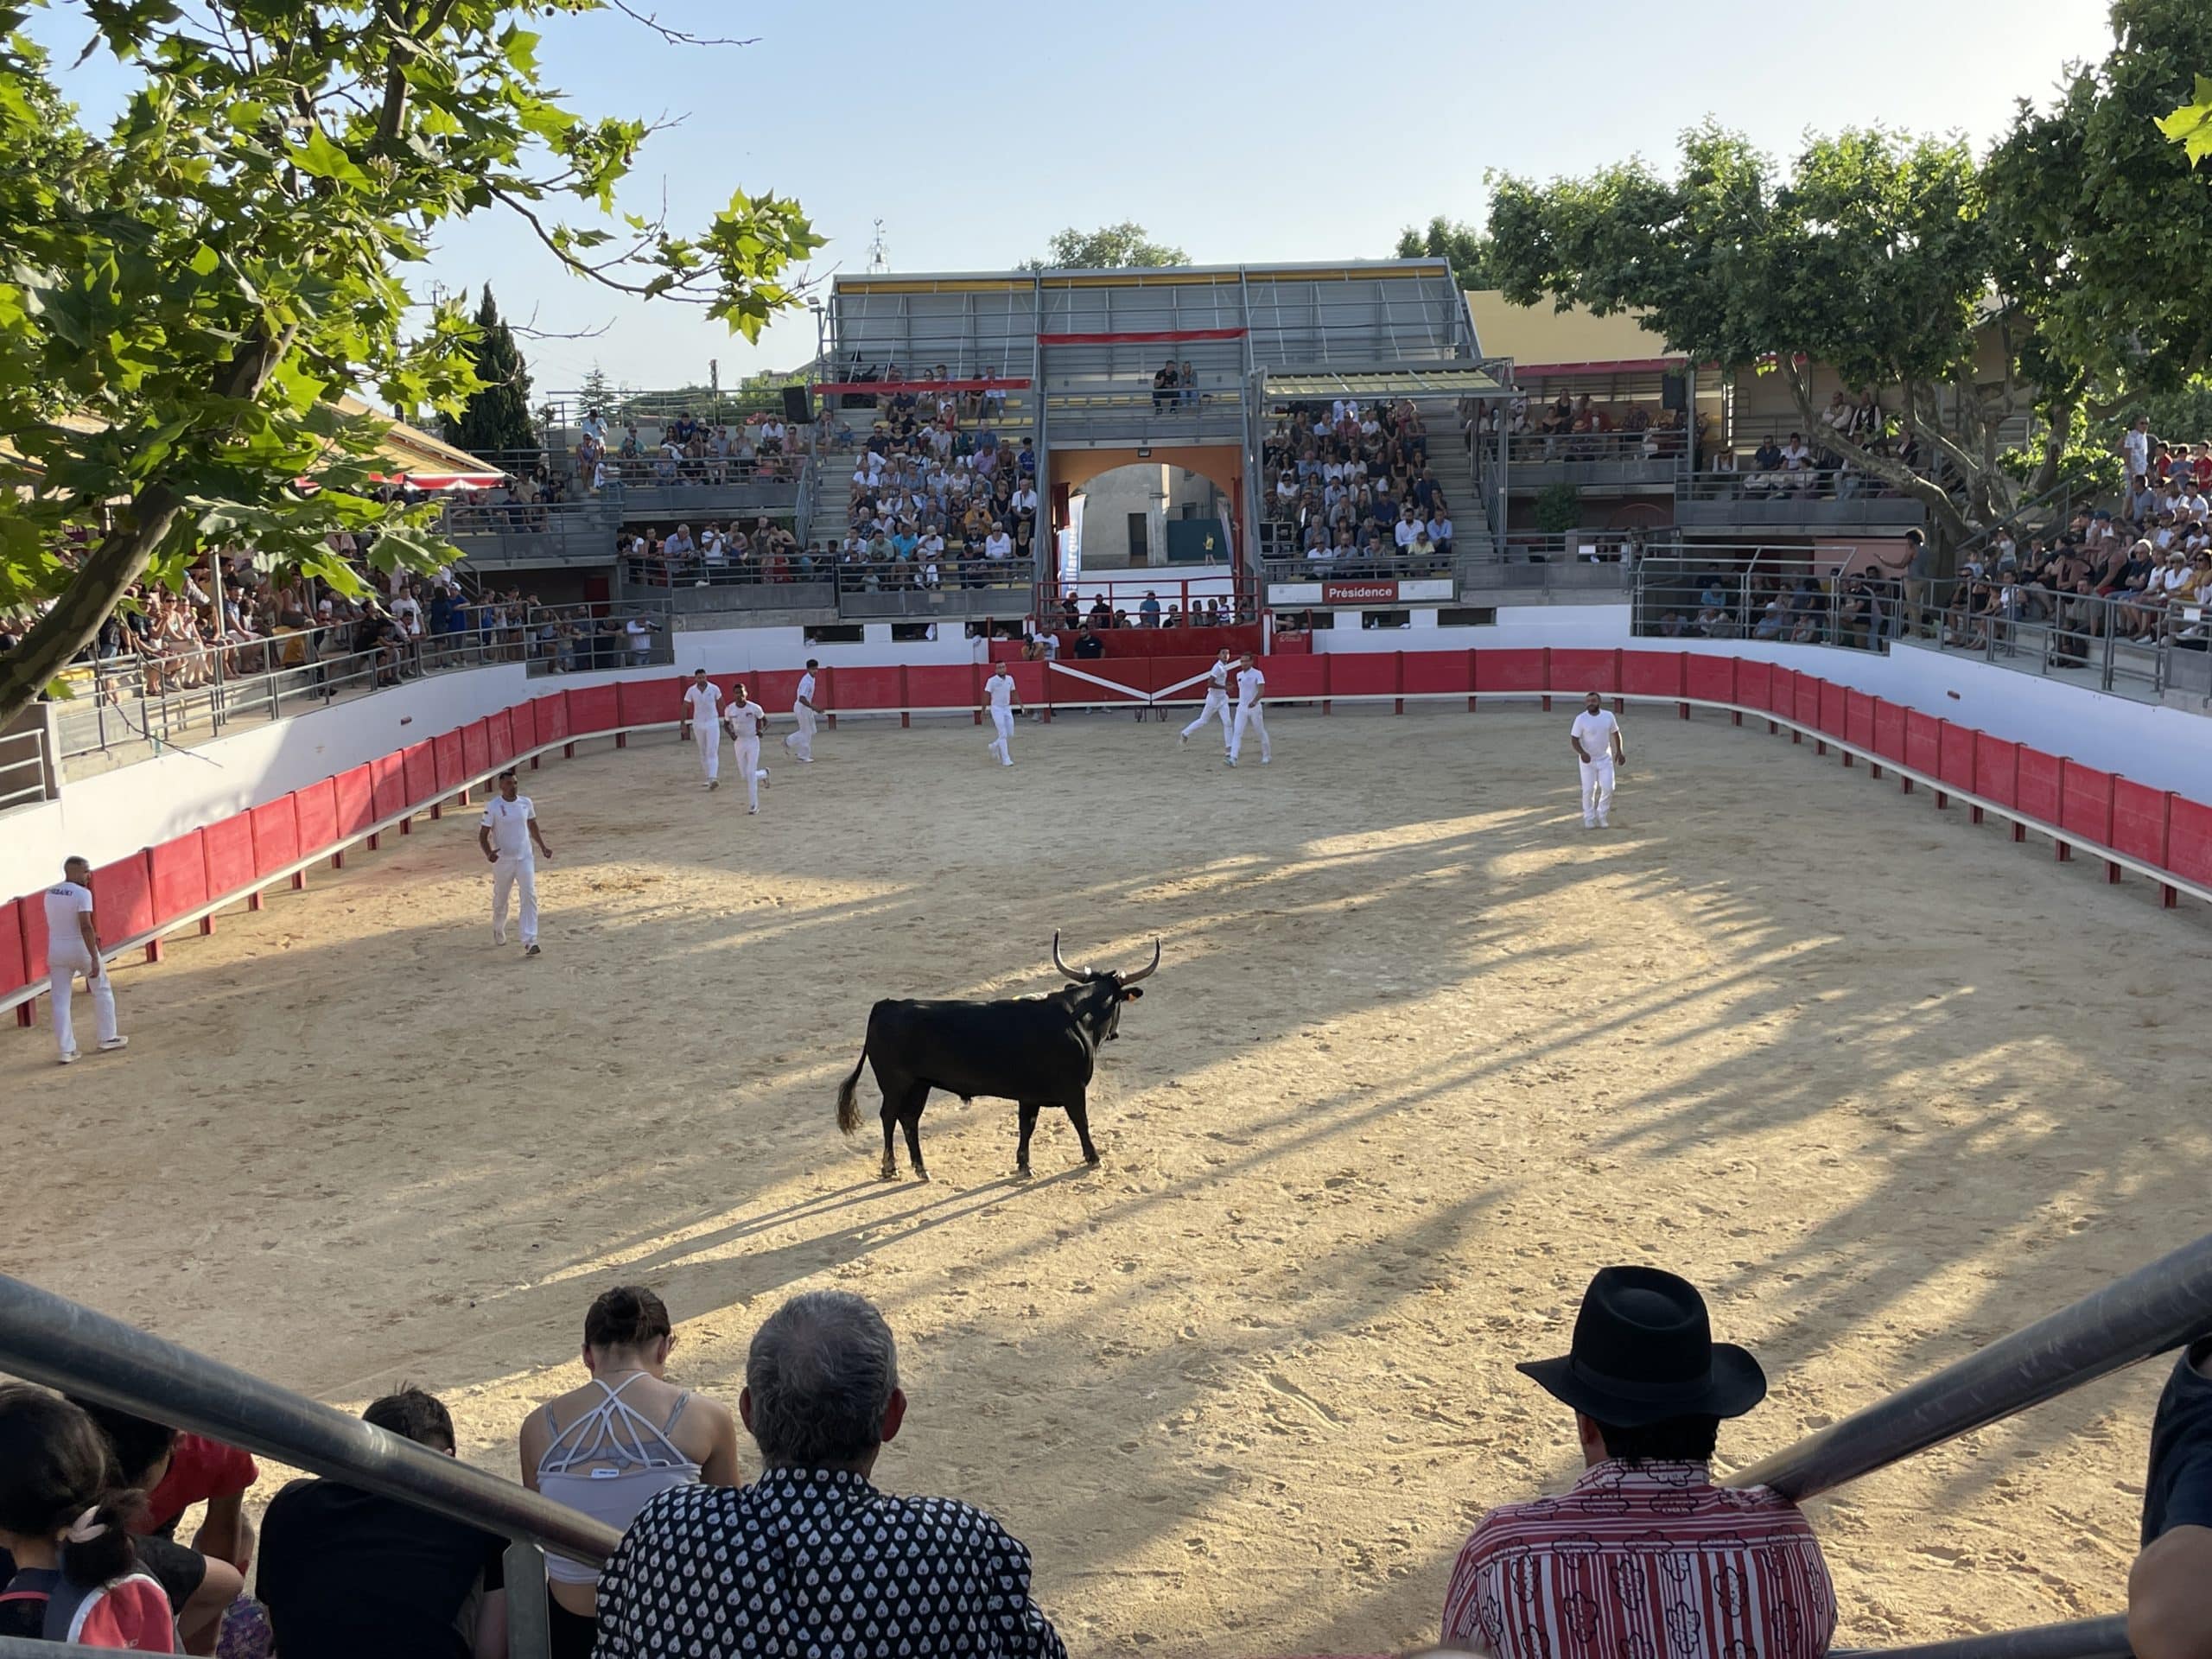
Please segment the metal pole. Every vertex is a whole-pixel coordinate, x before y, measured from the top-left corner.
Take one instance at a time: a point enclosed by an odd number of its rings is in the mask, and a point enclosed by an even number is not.
[[[227,639],[227,618],[223,576],[221,550],[212,550],[210,560],[216,639],[211,728],[217,732],[220,732],[225,711],[225,644]]]
[[[1738,1488],[1765,1485],[1796,1503],[1811,1497],[2159,1353],[2185,1345],[2212,1331],[2212,1235],[2208,1235],[1729,1478],[1723,1484]]]
[[[602,1565],[621,1540],[616,1530],[513,1484],[12,1277],[0,1276],[0,1370],[191,1432],[198,1433],[493,1532],[526,1541],[594,1567]]]
[[[1946,1641],[1885,1649],[1832,1649],[1831,1659],[2128,1659],[2131,1653],[2124,1615],[2111,1616],[1988,1633]]]

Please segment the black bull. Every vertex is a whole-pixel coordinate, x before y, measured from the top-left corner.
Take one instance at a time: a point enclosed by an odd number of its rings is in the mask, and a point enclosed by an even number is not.
[[[1122,1006],[1144,995],[1135,983],[1157,970],[1160,957],[1156,939],[1152,963],[1133,973],[1070,969],[1061,958],[1056,933],[1052,959],[1071,983],[1046,995],[992,1001],[882,1000],[872,1007],[861,1056],[837,1093],[838,1125],[849,1135],[860,1126],[856,1092],[862,1068],[871,1063],[882,1096],[883,1179],[896,1179],[894,1128],[903,1125],[915,1177],[928,1179],[918,1133],[921,1115],[932,1088],[959,1095],[964,1102],[981,1096],[1013,1099],[1020,1108],[1017,1172],[1027,1173],[1032,1136],[1039,1110],[1052,1105],[1065,1109],[1089,1164],[1101,1162],[1087,1124],[1087,1093],[1100,1044],[1116,1038]]]

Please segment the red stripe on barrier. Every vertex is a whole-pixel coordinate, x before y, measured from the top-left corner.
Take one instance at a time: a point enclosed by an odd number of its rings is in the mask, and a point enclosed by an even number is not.
[[[1936,717],[1914,710],[1905,710],[1904,765],[1933,779],[1941,773],[1941,723]]]
[[[526,753],[536,748],[540,741],[536,730],[536,714],[537,704],[533,701],[512,706],[508,712],[514,754],[519,755]]]
[[[2160,868],[2167,866],[2169,819],[2171,794],[2122,778],[2114,779],[2112,811],[2113,831],[2110,844],[2120,853]]]
[[[1327,654],[1307,656],[1269,657],[1264,671],[1267,681],[1264,690],[1268,702],[1315,701],[1325,696]]]
[[[1619,651],[1552,648],[1549,652],[1548,668],[1549,689],[1579,694],[1594,690],[1611,696],[1619,691]]]
[[[435,743],[426,739],[403,750],[405,804],[416,807],[425,805],[439,793],[435,755]]]
[[[457,730],[439,734],[430,741],[435,778],[434,792],[440,796],[450,794],[460,787],[466,776],[464,741],[461,733]]]
[[[251,829],[255,876],[265,879],[275,872],[296,861],[301,855],[296,804],[292,797],[289,795],[251,810],[248,816]]]
[[[1048,680],[1044,662],[1018,662],[1008,665],[1015,680],[1018,698],[1027,707],[1041,707],[1046,705],[1048,696]]]
[[[623,727],[634,728],[677,721],[688,715],[689,707],[683,700],[683,685],[677,678],[644,681],[624,681],[614,688],[617,694],[617,717]],[[719,685],[727,700],[734,691],[734,680],[730,678]]]
[[[1869,752],[1874,752],[1876,699],[1870,695],[1852,690],[1847,692],[1847,718],[1845,741],[1854,747]]]
[[[1849,694],[1847,688],[1822,680],[1819,692],[1818,728],[1827,735],[1847,741]]]
[[[21,916],[26,900],[12,899],[0,906],[0,995],[10,995],[29,985],[38,976],[30,972]]]
[[[619,704],[615,688],[610,685],[572,690],[567,693],[569,736],[575,737],[601,734],[613,729],[619,722]]]
[[[1823,690],[1827,689],[1827,683],[1815,677],[1801,673],[1797,677],[1794,719],[1796,723],[1810,730],[1822,730],[1821,718]]]
[[[1884,759],[1900,764],[1905,761],[1907,741],[1905,709],[1877,697],[1874,701],[1874,732],[1872,747],[1875,753]]]
[[[2022,744],[2018,752],[2017,809],[2045,823],[2057,825],[2063,809],[2063,760]]]
[[[1739,665],[1736,658],[1694,652],[1685,654],[1685,692],[1691,698],[1710,702],[1733,703],[1739,701],[1737,693],[1737,671]]]
[[[143,849],[92,871],[91,880],[99,928],[105,942],[150,931],[156,919],[150,864]]]
[[[1546,652],[1541,650],[1521,649],[1484,649],[1475,652],[1475,690],[1478,693],[1541,691],[1551,689],[1547,677]]]
[[[1474,685],[1473,654],[1468,650],[1402,653],[1402,690],[1407,695],[1469,695]],[[1204,683],[1192,689],[1194,694],[1204,695]]]
[[[333,780],[339,837],[347,839],[365,832],[377,820],[374,801],[374,766],[365,764],[340,774]]]
[[[2176,795],[2171,799],[2167,868],[2175,874],[2202,886],[2212,886],[2212,806]]]
[[[207,898],[234,893],[254,883],[257,872],[251,816],[244,813],[207,825],[201,832],[206,866]]]
[[[537,741],[541,745],[566,741],[574,730],[571,723],[568,693],[561,692],[534,699]]]
[[[1998,806],[2018,809],[2018,769],[2019,745],[1976,731],[1974,738],[1975,760],[1975,792]]]
[[[1975,791],[1976,766],[1975,748],[1976,732],[1972,728],[1958,726],[1948,721],[1939,721],[1939,775],[1945,785],[1967,794]]]
[[[293,791],[298,856],[305,856],[329,848],[338,840],[338,817],[334,780],[327,779]]]
[[[1795,671],[1779,665],[1770,666],[1767,693],[1764,707],[1767,712],[1785,720],[1795,720]]]
[[[373,809],[377,820],[391,819],[410,804],[411,798],[408,791],[404,753],[394,753],[371,762]]]
[[[208,885],[203,830],[194,830],[148,849],[156,923],[163,925],[204,906],[211,895]]]
[[[1076,663],[1049,663],[1046,681],[1051,698],[1055,703],[1115,702],[1118,701],[1143,701],[1148,694],[1153,659],[1140,657],[1117,659],[1091,659]],[[1272,680],[1272,663],[1267,671]]]
[[[912,666],[906,671],[908,706],[917,709],[975,709],[982,702],[980,671],[975,664],[934,664]]]
[[[487,771],[490,766],[490,750],[488,721],[480,719],[463,727],[461,731],[462,751],[462,776],[463,779],[477,778]]]
[[[512,760],[516,752],[511,717],[504,709],[486,717],[488,745],[488,764],[493,767],[504,767]]]
[[[1734,695],[1732,700],[1749,709],[1762,710],[1769,709],[1773,667],[1768,663],[1738,659],[1735,665]]]
[[[900,706],[897,669],[887,667],[842,667],[836,671],[838,709],[867,711],[898,710]],[[1085,664],[1093,669],[1099,664]]]
[[[2114,774],[2069,760],[2063,768],[2060,826],[2070,833],[2086,837],[2103,846],[2111,846]]]
[[[1688,695],[1686,685],[1687,654],[1677,652],[1624,651],[1620,657],[1620,689],[1625,695],[1678,697]]]
[[[1320,659],[1326,665],[1324,677],[1325,695],[1332,697],[1395,696],[1399,683],[1395,653],[1325,653]]]

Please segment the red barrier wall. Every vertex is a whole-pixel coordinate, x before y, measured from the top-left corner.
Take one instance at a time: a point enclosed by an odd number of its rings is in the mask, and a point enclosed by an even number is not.
[[[0,907],[0,995],[9,995],[29,985],[36,976],[30,971],[24,941],[21,912],[25,901],[13,899]]]
[[[2176,795],[2171,801],[2167,869],[2199,885],[2212,885],[2212,806]]]
[[[1267,682],[1263,693],[1269,701],[1313,701],[1325,696],[1326,655],[1268,658],[1264,671]],[[1230,693],[1233,703],[1236,690],[1232,680]],[[1482,658],[1478,658],[1478,671]]]
[[[1620,690],[1619,669],[1620,652],[1617,650],[1564,649],[1554,648],[1548,651],[1548,689],[1568,691],[1579,695],[1593,689],[1611,696]]]
[[[264,877],[296,861],[301,856],[294,798],[289,795],[251,810],[248,816],[251,827],[255,875]]]
[[[503,767],[512,760],[516,752],[511,716],[503,709],[487,717],[486,723],[489,765],[494,767]]]
[[[366,830],[377,819],[374,800],[374,765],[364,765],[340,774],[333,780],[337,816],[337,828],[340,837],[352,837]]]
[[[1795,671],[1777,665],[1770,668],[1765,708],[1768,712],[1786,720],[1795,720]]]
[[[613,729],[619,721],[619,709],[616,688],[610,685],[569,690],[566,695],[569,736],[596,734]],[[672,713],[664,718],[673,718]]]
[[[752,698],[772,714],[788,715],[795,704],[798,684],[802,676],[800,671],[766,671],[748,674],[746,678]],[[817,707],[835,710],[838,705],[831,699],[834,689],[826,672],[817,676],[817,693],[814,700]]]
[[[514,755],[524,754],[536,748],[539,741],[536,729],[536,714],[538,704],[534,701],[516,705],[508,711]]]
[[[219,894],[232,893],[253,882],[256,875],[256,862],[250,812],[210,823],[201,831],[206,865],[207,896],[211,899]]]
[[[2018,744],[1976,731],[1974,737],[1975,761],[1975,792],[1995,804],[2014,809],[2018,804]]]
[[[1940,774],[1940,737],[1942,722],[1935,717],[1915,710],[1907,710],[1905,716],[1905,741],[1904,765],[1931,778]]]
[[[912,666],[906,670],[906,706],[916,709],[975,709],[982,702],[982,671],[976,665],[944,664]],[[1016,674],[1016,685],[1019,692],[1020,677]]]
[[[1327,696],[1388,696],[1398,694],[1398,653],[1386,653],[1326,654],[1319,658],[1325,666],[1324,683]]]
[[[2022,744],[2018,750],[2017,809],[2047,823],[2058,824],[2063,809],[2062,780],[2063,760]]]
[[[1686,653],[1676,652],[1653,652],[1630,651],[1622,653],[1620,690],[1629,695],[1679,696],[1686,695]]]
[[[464,779],[477,778],[487,771],[490,766],[488,721],[480,720],[464,726],[461,731],[462,751],[462,776]]]
[[[1848,721],[1848,693],[1846,688],[1823,680],[1820,684],[1816,716],[1819,729],[1826,735],[1846,741]]]
[[[574,728],[570,724],[568,696],[565,692],[539,697],[533,701],[537,741],[542,744],[566,741]]]
[[[1736,664],[1734,701],[1750,709],[1764,710],[1770,709],[1770,696],[1773,670],[1771,664],[1738,659]]]
[[[2169,809],[2172,797],[2168,793],[2121,778],[2113,779],[2112,844],[2117,851],[2153,866],[2166,868]]]
[[[205,904],[211,895],[207,882],[204,831],[197,830],[148,849],[155,916],[163,921],[184,915]],[[0,939],[0,950],[4,950],[4,939]],[[0,971],[0,982],[4,982],[4,971]]]
[[[899,708],[898,669],[883,667],[839,668],[836,671],[836,709],[861,710],[894,710]],[[1099,664],[1085,664],[1091,669]]]
[[[1905,760],[1907,741],[1906,710],[1877,697],[1874,701],[1874,732],[1872,747],[1874,753],[1883,758],[1903,764]]]
[[[457,790],[466,778],[464,740],[459,729],[437,735],[430,741],[435,775],[435,792],[442,797]]]
[[[1466,695],[1474,683],[1474,653],[1463,650],[1405,653],[1401,659],[1403,664],[1402,692],[1407,695]],[[1191,695],[1203,696],[1204,683],[1192,689]]]
[[[293,791],[298,855],[302,856],[329,846],[338,839],[338,819],[334,780],[327,779]]]
[[[619,683],[616,688],[616,717],[623,727],[647,726],[679,721],[689,710],[682,700],[683,685],[678,678]],[[734,680],[720,684],[727,700],[734,690]]]
[[[401,752],[404,768],[404,804],[413,805],[428,803],[437,791],[434,743],[427,740],[408,747]]]
[[[1972,793],[1975,788],[1975,730],[1942,721],[1940,724],[1940,758],[1939,774],[1944,783],[1957,791]]]
[[[1511,649],[1508,650],[1478,650],[1475,656],[1476,689],[1479,693],[1547,690],[1552,688],[1547,675],[1547,652],[1541,650]]]
[[[92,871],[91,880],[99,928],[104,943],[149,931],[154,925],[156,916],[150,863],[143,849]]]
[[[1166,696],[1179,701],[1202,702],[1209,687],[1204,677],[1170,693],[1166,689],[1180,682],[1207,675],[1215,659],[1209,656],[1174,655],[1153,658],[1151,687],[1155,696]],[[1446,653],[1464,658],[1465,653]],[[1272,664],[1267,671],[1272,676]]]
[[[2073,834],[2088,836],[2106,846],[2112,845],[2114,775],[2110,772],[2068,760],[2063,768],[2060,827]]]
[[[1735,658],[1719,658],[1701,653],[1685,653],[1685,689],[1687,696],[1700,701],[1730,703],[1738,701],[1736,690],[1738,664]]]
[[[1853,690],[1846,693],[1847,709],[1845,741],[1854,747],[1873,753],[1875,735],[1875,709],[1877,700],[1870,695]]]
[[[49,970],[46,950],[47,931],[42,891],[22,899],[19,910],[22,945],[26,961],[27,983],[44,978]]]

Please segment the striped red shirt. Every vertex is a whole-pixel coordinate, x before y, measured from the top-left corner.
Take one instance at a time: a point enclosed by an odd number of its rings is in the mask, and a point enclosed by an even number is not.
[[[1816,1539],[1797,1508],[1764,1487],[1741,1491],[1715,1487],[1705,1463],[1605,1461],[1586,1470],[1568,1493],[1494,1509],[1479,1523],[1459,1554],[1447,1595],[1442,1631],[1445,1643],[1483,1646],[1502,1659],[1816,1659],[1827,1651],[1835,1624],[1834,1597]]]

